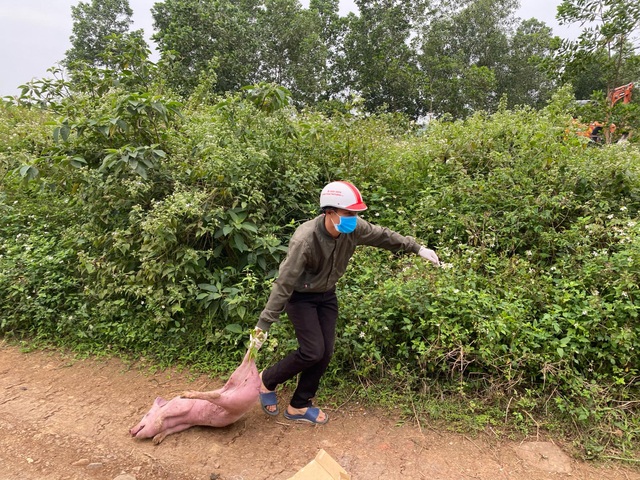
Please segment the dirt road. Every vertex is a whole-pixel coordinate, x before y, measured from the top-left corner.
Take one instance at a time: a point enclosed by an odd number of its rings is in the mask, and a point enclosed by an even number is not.
[[[258,405],[244,418],[231,426],[219,429],[198,427],[170,436],[158,447],[148,440],[133,440],[127,432],[150,407],[156,395],[170,398],[186,390],[207,390],[220,386],[224,382],[203,377],[193,379],[186,373],[165,371],[153,374],[133,368],[116,359],[79,360],[56,352],[25,353],[0,341],[0,480],[160,480],[165,479],[286,480],[316,456],[323,448],[357,480],[399,479],[460,480],[563,480],[640,480],[640,472],[614,465],[600,466],[575,461],[563,453],[562,446],[552,442],[506,442],[491,436],[470,437],[431,429],[426,426],[399,425],[398,418],[391,415],[379,416],[356,405],[346,405],[337,411],[329,411],[332,420],[325,426],[300,425],[264,415]]]

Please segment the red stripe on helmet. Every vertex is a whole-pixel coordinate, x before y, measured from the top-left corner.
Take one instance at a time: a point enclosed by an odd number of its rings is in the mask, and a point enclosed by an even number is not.
[[[362,198],[360,193],[358,189],[352,184],[348,182],[344,181],[339,181],[339,183],[341,183],[349,187],[349,189],[353,192],[356,199],[356,203],[362,203]]]
[[[354,204],[345,207],[345,209],[349,210],[351,209],[359,211],[366,210],[367,208],[366,204],[364,203],[361,195],[359,190],[352,184],[348,182],[344,181],[337,181],[347,186],[351,190],[355,197],[356,201]]]

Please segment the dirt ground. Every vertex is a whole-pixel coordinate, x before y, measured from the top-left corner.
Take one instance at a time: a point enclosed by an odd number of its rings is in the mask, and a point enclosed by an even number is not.
[[[138,422],[158,395],[168,399],[186,390],[209,390],[221,386],[224,382],[203,377],[193,378],[186,372],[164,371],[153,374],[114,359],[81,360],[55,352],[23,352],[0,341],[0,480],[146,480],[179,479],[226,480],[287,480],[324,449],[356,480],[402,479],[459,480],[553,480],[566,479],[597,480],[640,480],[640,471],[614,464],[598,465],[576,461],[568,456],[562,445],[549,439],[528,439],[522,442],[509,442],[490,434],[473,437],[401,422],[390,413],[381,416],[354,405],[344,405],[338,410],[328,410],[332,420],[325,426],[300,425],[265,415],[258,405],[243,419],[226,428],[196,427],[168,437],[157,447],[149,440],[132,439],[127,430]]]

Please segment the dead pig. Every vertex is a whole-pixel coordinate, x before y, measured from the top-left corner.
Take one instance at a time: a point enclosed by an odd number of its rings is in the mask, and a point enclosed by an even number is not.
[[[212,391],[205,392],[189,391],[168,401],[160,397],[156,398],[151,408],[138,424],[130,429],[130,434],[136,438],[153,438],[154,444],[159,444],[170,434],[179,432],[196,425],[222,427],[232,424],[242,417],[257,401],[261,382],[254,359],[250,355],[248,350],[241,364],[233,373],[227,382],[222,388]]]

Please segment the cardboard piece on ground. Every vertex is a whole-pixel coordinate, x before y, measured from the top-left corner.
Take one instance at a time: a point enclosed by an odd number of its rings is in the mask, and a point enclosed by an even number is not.
[[[351,476],[325,451],[321,449],[314,459],[308,464],[287,480],[350,480]]]

